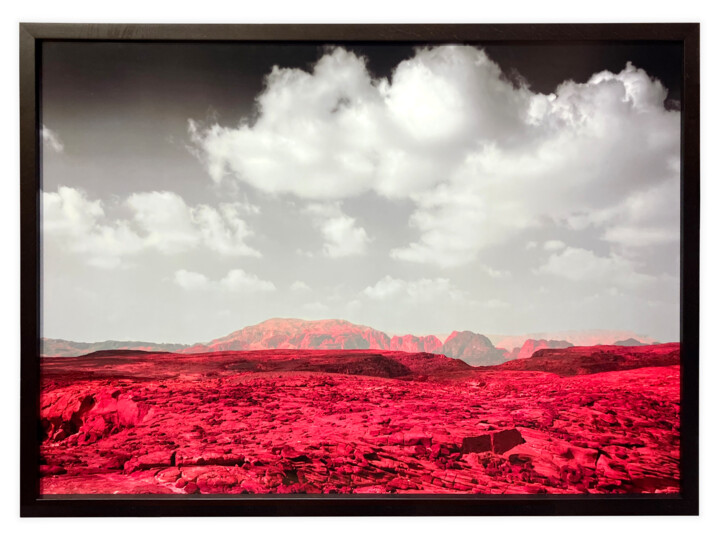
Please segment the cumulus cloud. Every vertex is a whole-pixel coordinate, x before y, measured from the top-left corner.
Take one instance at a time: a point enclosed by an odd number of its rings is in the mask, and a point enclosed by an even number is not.
[[[248,273],[241,269],[236,269],[230,270],[226,276],[217,281],[213,281],[203,274],[182,269],[175,271],[174,278],[175,284],[188,291],[216,291],[246,294],[264,292],[272,292],[276,290],[275,286],[272,282],[260,279],[258,276]]]
[[[83,192],[69,187],[59,187],[57,192],[44,192],[42,198],[42,222],[43,242],[53,241],[62,248],[85,256],[88,263],[101,268],[110,268],[118,266],[124,256],[137,253],[144,248],[144,243],[127,221],[119,220],[108,222],[102,202],[98,200],[89,200]]]
[[[656,278],[650,275],[638,272],[632,262],[616,254],[612,254],[607,257],[600,256],[589,250],[581,248],[568,247],[559,253],[553,253],[545,264],[538,269],[537,273],[557,276],[571,281],[582,282],[588,282],[607,285],[618,285],[626,287],[635,287],[653,282]]]
[[[543,246],[544,250],[549,251],[557,251],[562,249],[565,247],[565,243],[559,240],[549,240],[544,242]]]
[[[149,192],[132,194],[113,210],[129,213],[126,219],[111,219],[106,214],[106,204],[100,200],[90,200],[82,190],[62,186],[55,192],[44,192],[42,196],[43,203],[42,222],[44,236],[67,250],[86,256],[89,264],[100,267],[111,268],[120,265],[123,257],[147,250],[153,250],[169,255],[186,252],[202,246],[221,255],[261,257],[260,253],[246,244],[246,239],[253,234],[247,224],[239,215],[243,208],[232,203],[225,203],[216,208],[206,205],[189,206],[178,194],[170,192]]]
[[[305,211],[313,217],[314,224],[320,231],[324,241],[323,252],[328,258],[337,258],[365,254],[370,239],[364,228],[357,225],[355,219],[345,214],[338,203],[314,203],[307,206]]]
[[[163,253],[172,254],[187,251],[199,245],[200,241],[197,228],[194,226],[191,209],[178,194],[170,192],[149,192],[131,194],[125,203],[132,213],[133,220],[144,233],[144,242],[148,247],[152,247]]]
[[[64,145],[61,140],[58,134],[54,131],[47,127],[48,126],[43,125],[41,129],[41,134],[43,146],[43,149],[50,149],[57,153],[64,153]]]
[[[312,290],[310,288],[305,282],[299,280],[294,282],[290,285],[290,290],[294,292],[303,292]]]
[[[413,57],[398,64],[390,79],[372,78],[363,59],[339,47],[325,54],[310,71],[277,67],[267,76],[264,91],[257,97],[258,118],[233,127],[189,122],[192,143],[214,181],[231,180],[248,184],[265,193],[287,193],[308,200],[338,201],[370,191],[390,199],[407,199],[415,205],[409,223],[416,239],[391,251],[394,259],[453,268],[476,261],[486,247],[511,242],[520,232],[552,223],[570,229],[593,227],[598,238],[616,246],[676,242],[679,219],[680,112],[664,109],[666,90],[642,70],[628,64],[620,73],[600,72],[584,82],[565,81],[551,95],[536,94],[521,82],[514,85],[482,50],[464,45],[419,48]],[[345,238],[356,230],[356,246],[367,242],[348,220],[337,219],[323,234],[327,238]],[[326,245],[326,255],[334,251],[332,239]]]
[[[211,289],[211,282],[205,275],[195,272],[180,269],[175,272],[174,281],[177,285],[186,290],[191,291],[201,291]]]
[[[430,302],[439,299],[445,299],[462,300],[462,293],[446,278],[424,278],[410,281],[386,276],[373,285],[366,287],[363,292],[365,296],[375,300],[406,299],[415,302]]]
[[[511,277],[511,272],[507,270],[499,270],[494,268],[487,265],[480,265],[479,267],[480,271],[484,273],[488,276],[495,279],[502,279]]]
[[[654,246],[679,242],[680,208],[678,202],[679,192],[677,182],[673,180],[659,182],[641,193],[635,193],[630,195],[615,206],[569,216],[567,222],[571,230],[582,230],[594,227],[602,230],[602,239],[619,246]],[[679,164],[674,164],[673,167],[679,177]]]
[[[613,243],[622,244],[626,246],[641,247],[679,242],[680,236],[680,229],[670,226],[640,226],[627,225],[623,226],[611,226],[607,228],[602,236],[603,239]]]
[[[200,231],[205,244],[208,248],[223,255],[261,257],[260,252],[246,244],[246,239],[253,234],[246,222],[239,217],[243,206],[229,203],[221,203],[218,210],[208,205],[200,205],[192,209],[191,215],[193,222]]]
[[[255,275],[247,273],[240,269],[233,269],[220,282],[221,289],[233,292],[247,293],[252,292],[271,292],[276,290],[275,286],[272,282],[260,279]]]
[[[261,213],[260,207],[252,203],[248,200],[247,195],[243,194],[239,199],[232,204],[237,211],[242,214],[250,216],[257,215]]]

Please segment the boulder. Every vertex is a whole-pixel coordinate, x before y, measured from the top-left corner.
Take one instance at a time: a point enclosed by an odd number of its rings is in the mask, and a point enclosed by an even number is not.
[[[494,453],[501,454],[525,442],[522,436],[518,430],[513,428],[513,429],[504,430],[492,433],[492,450]]]
[[[487,452],[492,450],[492,440],[490,434],[486,434],[484,435],[467,437],[463,438],[461,450],[461,453],[465,454],[470,453],[474,453]]]

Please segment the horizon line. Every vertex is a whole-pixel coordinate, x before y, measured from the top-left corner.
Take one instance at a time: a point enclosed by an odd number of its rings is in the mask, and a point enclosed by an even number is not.
[[[367,324],[353,322],[342,318],[305,319],[297,317],[273,317],[251,324],[246,325],[217,337],[204,341],[181,342],[170,340],[157,340],[126,338],[111,338],[91,340],[56,337],[40,336],[40,340],[56,340],[79,343],[100,343],[110,341],[125,341],[150,343],[158,345],[164,344],[173,345],[185,345],[190,346],[207,344],[250,327],[257,326],[274,320],[297,321],[310,323],[329,322],[343,322],[355,326],[368,328],[382,333],[391,338],[408,336],[421,337],[428,337],[433,336],[443,341],[454,332],[470,332],[487,337],[496,345],[490,337],[497,338],[531,337],[535,336],[555,334],[578,334],[596,332],[625,332],[633,334],[638,337],[645,338],[651,343],[656,342],[668,343],[681,341],[679,337],[667,341],[659,340],[648,334],[629,329],[611,328],[598,328],[551,330],[536,331],[515,333],[499,332],[488,332],[466,329],[447,332],[420,333],[408,332],[401,333],[395,332],[391,333]],[[549,336],[541,339],[551,339]]]

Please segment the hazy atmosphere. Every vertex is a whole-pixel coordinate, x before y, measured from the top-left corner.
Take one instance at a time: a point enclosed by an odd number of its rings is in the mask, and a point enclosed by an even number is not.
[[[272,317],[342,318],[390,333],[439,334],[465,329],[492,335],[595,329],[625,329],[663,341],[678,341],[679,331],[681,48],[670,45],[489,46],[162,44],[57,42],[42,45],[43,336],[84,341],[123,339],[187,343],[206,341]]]

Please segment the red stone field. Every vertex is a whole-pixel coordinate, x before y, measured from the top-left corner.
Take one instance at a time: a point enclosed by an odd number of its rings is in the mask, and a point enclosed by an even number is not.
[[[441,355],[384,351],[271,350],[184,354],[111,350],[74,358],[43,358],[41,404],[41,494],[134,494],[399,493],[538,494],[672,493],[679,491],[679,349],[677,344],[638,347],[602,346],[538,351],[533,357],[490,368],[475,368]]]

